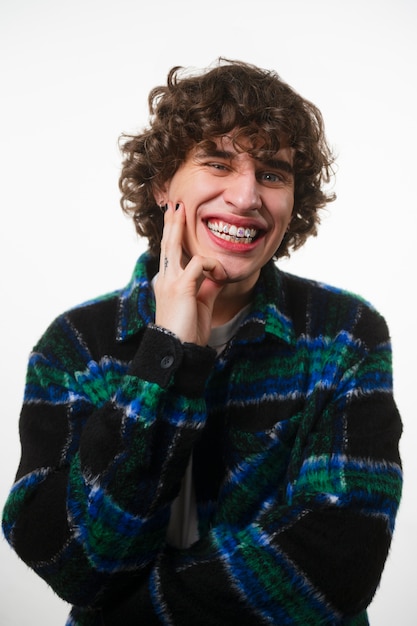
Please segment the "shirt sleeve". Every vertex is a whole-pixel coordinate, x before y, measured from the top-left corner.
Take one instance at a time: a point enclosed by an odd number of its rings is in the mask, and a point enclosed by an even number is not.
[[[174,335],[152,326],[145,330],[136,353],[128,365],[109,356],[94,362],[80,334],[68,318],[62,317],[52,325],[31,355],[27,375],[25,398],[20,420],[22,455],[15,482],[3,512],[3,529],[5,536],[22,559],[50,584],[63,599],[73,604],[94,606],[105,589],[109,594],[113,583],[118,590],[126,572],[146,573],[165,541],[171,501],[176,497],[194,442],[205,422],[206,413],[201,391],[214,362],[215,354],[211,349],[183,345]]]

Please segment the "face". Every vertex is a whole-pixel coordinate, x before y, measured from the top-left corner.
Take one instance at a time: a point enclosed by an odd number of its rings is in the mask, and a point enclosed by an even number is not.
[[[208,152],[197,146],[190,152],[186,160],[165,186],[165,201],[182,202],[185,207],[186,220],[182,251],[187,259],[195,255],[217,258],[222,264],[231,283],[240,283],[244,289],[250,288],[256,283],[260,270],[272,257],[280,245],[290,221],[294,202],[294,176],[292,166],[292,149],[282,147],[274,158],[266,162],[255,159],[246,152],[236,152],[230,137],[225,136],[217,141],[216,151]]]

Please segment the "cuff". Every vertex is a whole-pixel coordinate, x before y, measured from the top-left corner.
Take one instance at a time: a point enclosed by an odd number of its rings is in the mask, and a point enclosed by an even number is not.
[[[166,329],[150,324],[146,329],[138,350],[131,364],[129,373],[143,379],[157,384],[165,388],[173,381],[177,391],[184,395],[191,396],[200,395],[204,389],[207,378],[213,366],[216,354],[211,348],[188,343],[182,344],[178,337]]]

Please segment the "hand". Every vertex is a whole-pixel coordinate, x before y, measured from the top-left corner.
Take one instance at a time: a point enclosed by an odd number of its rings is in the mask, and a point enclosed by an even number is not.
[[[155,323],[171,331],[183,342],[188,342],[206,346],[209,339],[213,310],[216,299],[223,287],[227,278],[226,272],[220,262],[214,258],[195,256],[189,260],[185,260],[182,245],[186,218],[184,207],[180,202],[177,211],[170,202],[165,216],[163,237],[161,243],[161,250],[159,274],[155,286],[156,310]]]

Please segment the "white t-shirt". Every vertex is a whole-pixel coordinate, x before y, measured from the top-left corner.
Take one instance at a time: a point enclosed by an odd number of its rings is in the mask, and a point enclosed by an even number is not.
[[[175,547],[182,548],[186,548],[199,539],[196,500],[193,486],[192,469],[192,457],[191,455],[182,483],[179,495],[173,502],[171,506],[171,515],[166,537],[169,544]],[[222,326],[212,328],[209,340],[209,346],[215,349],[218,355],[222,352],[231,338],[236,334],[237,330],[249,311],[250,304],[239,311],[236,316]]]

